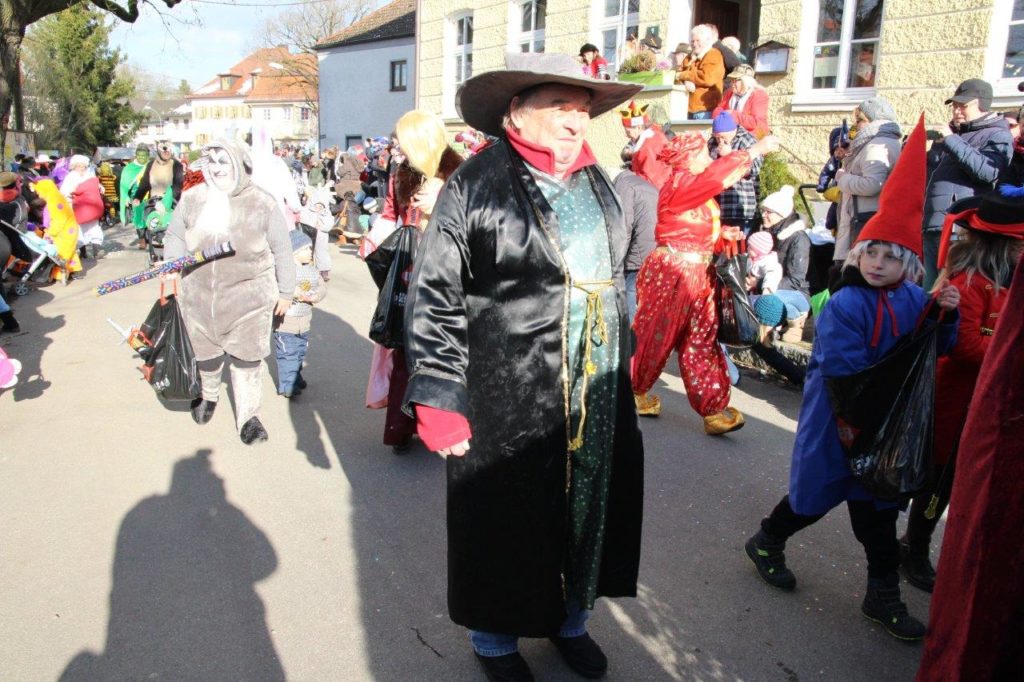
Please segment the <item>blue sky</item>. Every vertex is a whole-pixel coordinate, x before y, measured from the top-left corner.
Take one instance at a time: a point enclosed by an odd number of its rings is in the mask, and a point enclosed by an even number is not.
[[[239,61],[250,52],[254,35],[266,20],[287,9],[287,0],[237,0],[242,5],[231,5],[232,0],[218,0],[221,4],[185,0],[169,11],[159,0],[153,1],[162,8],[162,16],[152,7],[140,3],[140,16],[133,25],[117,21],[111,36],[111,46],[120,48],[130,64],[151,74],[165,77],[174,86],[183,78],[196,88]]]

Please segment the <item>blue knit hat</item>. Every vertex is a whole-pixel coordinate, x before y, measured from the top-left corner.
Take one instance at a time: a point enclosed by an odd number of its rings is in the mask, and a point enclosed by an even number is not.
[[[778,326],[783,320],[785,312],[785,306],[782,300],[778,297],[774,295],[764,295],[757,297],[753,304],[753,308],[755,315],[760,323],[767,326],[772,327]]]
[[[290,231],[289,235],[293,252],[298,251],[305,247],[312,247],[312,241],[303,231],[299,229]]]
[[[732,115],[724,111],[715,117],[712,123],[712,133],[720,133],[733,131],[737,129],[737,125]]]

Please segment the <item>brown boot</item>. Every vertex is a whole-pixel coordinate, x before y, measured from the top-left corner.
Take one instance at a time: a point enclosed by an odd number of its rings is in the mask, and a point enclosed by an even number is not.
[[[140,250],[144,250],[147,249],[147,245],[146,241],[144,237],[140,237],[137,244],[137,248]]]
[[[745,420],[742,414],[736,409],[732,407],[727,407],[726,409],[718,413],[704,417],[704,426],[706,434],[711,435],[721,435],[738,430],[744,426]]]
[[[798,343],[802,342],[804,333],[804,327],[808,319],[808,314],[804,313],[796,318],[787,322],[786,328],[781,337],[781,341],[785,343]]]
[[[661,404],[660,397],[651,393],[646,393],[642,394],[634,394],[635,402],[638,416],[658,417],[661,412]]]

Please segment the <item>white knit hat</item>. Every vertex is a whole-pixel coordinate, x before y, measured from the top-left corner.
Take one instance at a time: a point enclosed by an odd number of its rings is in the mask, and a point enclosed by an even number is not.
[[[784,217],[788,216],[794,212],[794,199],[795,189],[789,185],[785,185],[775,192],[764,198],[761,203],[762,208],[767,208]]]

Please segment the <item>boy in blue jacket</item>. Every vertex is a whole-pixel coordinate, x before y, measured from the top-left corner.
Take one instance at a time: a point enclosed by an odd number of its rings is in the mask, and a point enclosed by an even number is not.
[[[896,527],[900,504],[875,498],[856,480],[850,470],[826,389],[826,379],[852,375],[877,363],[890,352],[904,334],[912,333],[930,298],[916,283],[923,276],[921,222],[925,169],[923,116],[881,192],[879,211],[864,228],[844,264],[840,283],[815,324],[816,337],[807,376],[792,457],[789,492],[761,524],[761,530],[747,541],[745,549],[761,577],[771,585],[789,591],[796,587],[796,578],[786,564],[784,550],[787,538],[816,522],[842,501],[847,503],[855,536],[865,548],[868,567],[868,587],[861,611],[898,639],[919,640],[927,628],[909,613],[899,594],[899,550]],[[932,312],[945,311],[938,330],[938,352],[947,353],[955,343],[960,292],[948,285],[937,292]]]

